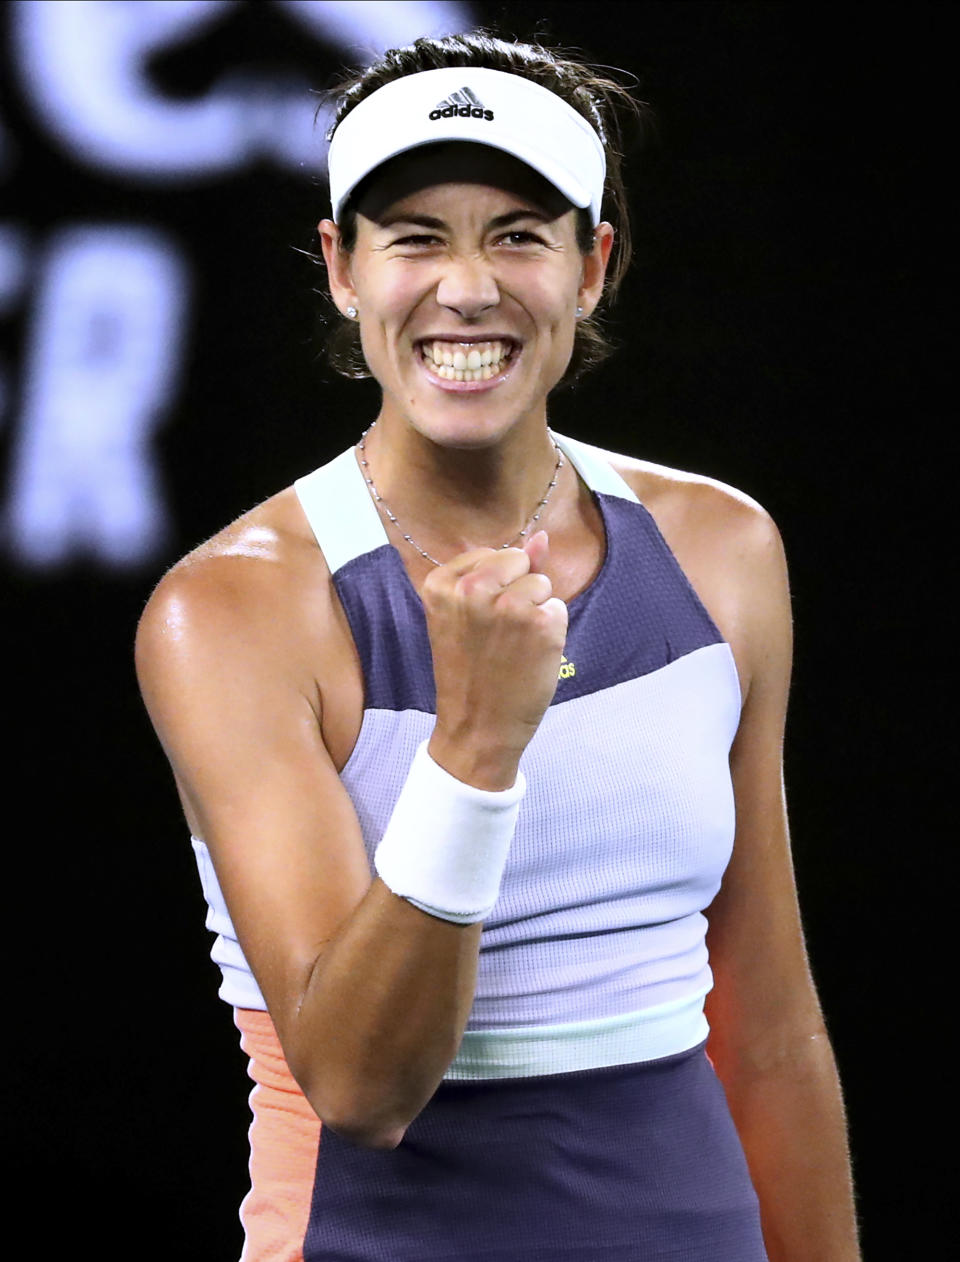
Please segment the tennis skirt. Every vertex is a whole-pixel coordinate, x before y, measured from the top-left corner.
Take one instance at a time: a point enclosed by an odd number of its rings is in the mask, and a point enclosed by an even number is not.
[[[766,1262],[757,1199],[722,1087],[701,1045],[687,1052],[639,1064],[529,1078],[474,1082],[444,1082],[394,1151],[363,1149],[324,1128],[321,1135],[303,1262],[553,1262],[654,1262]]]

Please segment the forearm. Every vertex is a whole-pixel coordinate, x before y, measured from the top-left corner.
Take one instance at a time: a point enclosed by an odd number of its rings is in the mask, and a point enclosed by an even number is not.
[[[394,1147],[404,1130],[429,1100],[458,1048],[473,1001],[482,923],[459,925],[428,915],[394,894],[376,879],[358,907],[323,951],[313,971],[293,1023],[285,1031],[292,1068],[317,1114],[335,1130],[368,1146]]]
[[[764,1237],[771,1262],[856,1262],[860,1261],[843,1103],[832,1050],[825,1034],[808,1037],[799,1048],[760,1067],[717,1064],[760,1201]]]
[[[507,784],[488,789],[458,778],[434,760],[425,743],[416,751],[405,783],[373,857],[377,879],[312,971],[296,1034],[307,1053],[306,1073],[315,1095],[310,1097],[321,1119],[376,1146],[393,1146],[432,1094],[459,1045],[473,1000],[482,923],[496,902],[526,783],[514,764],[506,769]]]

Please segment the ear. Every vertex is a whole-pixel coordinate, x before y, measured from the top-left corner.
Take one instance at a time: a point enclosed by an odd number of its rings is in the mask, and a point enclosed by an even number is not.
[[[348,307],[359,307],[358,297],[353,287],[350,264],[350,255],[342,248],[340,233],[336,224],[331,219],[322,219],[318,225],[318,232],[328,276],[328,281],[331,297],[341,313],[345,314]]]
[[[603,221],[596,227],[593,250],[589,254],[583,256],[583,262],[580,288],[578,294],[578,303],[583,308],[584,316],[589,316],[596,307],[602,294],[605,277],[614,239],[615,230],[609,222]]]

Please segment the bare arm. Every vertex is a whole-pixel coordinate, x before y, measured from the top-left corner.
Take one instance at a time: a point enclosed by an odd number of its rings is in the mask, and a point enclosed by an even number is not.
[[[708,941],[716,984],[707,1004],[711,1031],[709,1051],[726,1091],[760,1199],[764,1234],[771,1262],[859,1262],[859,1253],[842,1097],[834,1060],[806,958],[792,868],[782,778],[782,743],[790,673],[791,633],[786,571],[779,537],[770,520],[757,514],[740,528],[737,564],[743,576],[741,659],[747,663],[748,686],[742,718],[731,759],[737,810],[737,832],[733,858],[719,895],[708,912]]]
[[[145,701],[174,770],[189,820],[209,846],[242,948],[266,999],[291,1070],[322,1121],[359,1143],[391,1148],[433,1093],[459,1044],[473,999],[481,925],[458,925],[427,915],[371,879],[357,818],[321,736],[320,704],[313,665],[333,636],[333,616],[325,607],[305,613],[268,563],[231,556],[174,571],[153,596],[138,633],[137,666]],[[544,575],[528,575],[530,557],[494,553],[496,574],[478,582],[474,563],[436,579],[440,609],[431,628],[439,680],[447,677],[443,644],[459,652],[451,621],[486,623],[468,668],[485,684],[482,705],[475,691],[438,699],[437,761],[444,765],[444,731],[456,734],[459,761],[446,769],[485,788],[506,788],[516,777],[516,763],[551,695],[542,681],[555,683],[563,633],[539,612],[550,596]],[[531,702],[531,655],[544,657],[539,696]],[[488,653],[499,653],[501,691],[489,689]],[[461,710],[468,700],[475,707],[472,721]],[[513,657],[517,672],[502,669]]]

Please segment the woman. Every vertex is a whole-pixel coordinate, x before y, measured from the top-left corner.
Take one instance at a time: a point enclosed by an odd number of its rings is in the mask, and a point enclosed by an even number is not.
[[[779,761],[791,654],[787,584],[779,537],[765,513],[743,495],[708,480],[600,451],[550,433],[548,394],[603,349],[590,318],[629,256],[614,129],[618,89],[581,65],[536,48],[472,34],[390,52],[345,91],[329,151],[332,215],[318,226],[332,295],[382,392],[382,408],[355,447],[251,512],[173,568],[150,599],[137,640],[142,693],[172,765],[194,840],[224,976],[253,1075],[252,1189],[243,1206],[248,1259],[695,1259],[707,1262],[847,1262],[858,1257],[838,1079],[804,956],[789,856]]]

